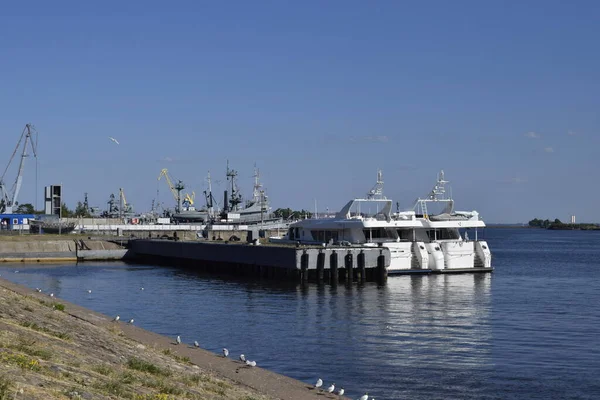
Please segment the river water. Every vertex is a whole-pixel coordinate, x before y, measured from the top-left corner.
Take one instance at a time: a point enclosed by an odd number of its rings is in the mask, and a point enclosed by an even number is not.
[[[49,293],[111,316],[119,314],[122,320],[135,319],[135,325],[172,337],[180,334],[184,342],[198,341],[202,347],[218,353],[226,346],[234,358],[243,353],[263,367],[312,384],[320,376],[326,383],[345,387],[347,395],[356,399],[365,392],[378,399],[600,399],[600,232],[530,230],[489,228],[485,234],[493,255],[495,273],[390,277],[386,286],[370,283],[348,287],[311,284],[304,287],[291,283],[226,279],[173,267],[128,265],[120,263],[95,263],[59,266],[29,265],[1,265],[0,272],[3,278]]]

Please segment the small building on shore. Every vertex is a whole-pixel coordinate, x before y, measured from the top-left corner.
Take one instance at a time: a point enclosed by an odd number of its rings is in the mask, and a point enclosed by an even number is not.
[[[0,229],[3,231],[12,230],[16,230],[29,231],[30,225],[31,220],[35,219],[35,215],[31,214],[0,214]]]

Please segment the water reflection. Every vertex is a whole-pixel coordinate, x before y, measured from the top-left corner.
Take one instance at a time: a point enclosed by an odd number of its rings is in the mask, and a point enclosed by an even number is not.
[[[413,276],[391,277],[385,286],[371,284],[344,286],[283,284],[279,282],[225,279],[176,268],[130,266],[118,264],[90,265],[52,268],[30,268],[9,278],[32,287],[41,287],[47,293],[51,291],[68,300],[110,315],[120,314],[125,319],[134,318],[140,326],[170,336],[181,335],[185,342],[199,341],[204,348],[217,352],[226,345],[235,357],[239,353],[249,354],[265,367],[311,383],[317,375],[343,385],[351,395],[367,391],[393,399],[409,395],[414,398],[439,392],[439,385],[448,385],[447,391],[459,397],[475,393],[478,387],[469,383],[489,365],[491,330],[489,322],[491,274]]]

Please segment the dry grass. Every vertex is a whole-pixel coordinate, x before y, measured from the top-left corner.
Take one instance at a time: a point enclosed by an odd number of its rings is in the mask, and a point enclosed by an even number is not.
[[[35,399],[77,399],[82,398],[152,400],[183,399],[228,399],[262,400],[268,398],[214,375],[191,364],[189,358],[149,346],[141,347],[134,341],[125,337],[118,326],[110,324],[106,327],[96,326],[71,316],[57,304],[18,294],[0,287],[0,388],[0,400],[12,399],[16,390],[23,390],[22,398]]]

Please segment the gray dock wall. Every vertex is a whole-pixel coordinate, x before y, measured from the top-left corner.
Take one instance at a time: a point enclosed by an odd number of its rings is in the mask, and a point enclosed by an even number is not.
[[[387,270],[390,258],[389,250],[385,248],[361,247],[304,247],[238,244],[213,242],[189,242],[139,239],[130,241],[130,250],[134,260],[155,262],[160,261],[175,265],[187,266],[216,272],[233,273],[239,275],[254,275],[316,281],[327,280],[336,283],[340,278],[347,281],[360,280],[378,280],[387,278]]]

